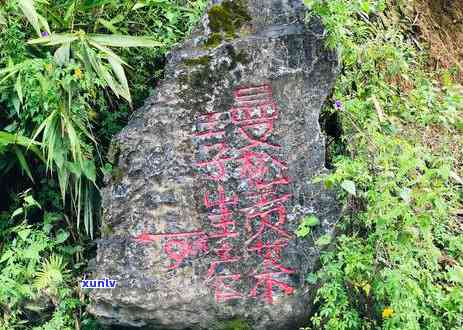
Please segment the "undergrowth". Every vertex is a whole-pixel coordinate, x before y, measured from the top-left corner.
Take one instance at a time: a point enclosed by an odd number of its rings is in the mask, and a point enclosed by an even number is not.
[[[91,240],[98,225],[99,211],[99,188],[104,174],[112,169],[106,156],[111,138],[125,126],[130,115],[154,90],[158,81],[162,77],[166,53],[189,33],[204,9],[205,0],[88,1],[83,0],[4,0],[0,2],[0,183],[1,187],[0,212],[0,329],[101,329],[85,312],[86,298],[79,289],[80,278],[94,252],[95,244]]]
[[[405,17],[401,8],[408,3],[399,1],[348,0],[305,0],[312,12],[308,19],[320,16],[328,31],[327,46],[339,50],[343,68],[335,88],[331,104],[325,111],[336,115],[341,122],[342,134],[331,147],[334,172],[323,179],[327,187],[337,187],[346,206],[339,227],[341,233],[331,250],[322,254],[322,268],[317,274],[308,274],[319,283],[316,311],[311,317],[312,329],[346,330],[363,329],[430,329],[463,329],[463,249],[462,172],[463,90],[455,81],[458,71],[429,72],[427,49],[420,45],[412,31],[413,18]]]

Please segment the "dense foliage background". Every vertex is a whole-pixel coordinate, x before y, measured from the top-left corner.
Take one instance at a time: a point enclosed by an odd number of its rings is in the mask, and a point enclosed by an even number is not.
[[[307,315],[308,329],[463,329],[463,172],[462,168],[463,92],[461,85],[463,52],[463,9],[451,1],[405,0],[305,0],[311,12],[307,20],[319,15],[327,27],[327,47],[338,48],[343,68],[331,99],[325,107],[321,122],[328,136],[327,165],[333,169],[332,174],[319,180],[339,191],[340,198],[345,201],[344,216],[338,223],[340,235],[335,239],[326,236],[317,242],[321,249],[322,267],[318,273],[307,274],[306,280],[318,286],[317,305],[313,315]],[[0,329],[100,329],[99,325],[85,312],[86,296],[79,288],[79,282],[94,252],[93,238],[98,238],[99,199],[98,188],[104,175],[112,175],[112,165],[106,158],[111,137],[124,126],[134,108],[140,106],[162,77],[166,52],[188,34],[202,13],[206,1],[168,0],[125,1],[103,0],[0,0],[0,182],[2,194],[0,203]],[[317,226],[317,220],[309,217],[310,226]],[[311,239],[309,230],[298,235]],[[450,45],[447,53],[439,45]]]
[[[91,238],[98,237],[99,200],[98,189],[104,174],[111,175],[112,165],[106,158],[111,137],[125,125],[131,113],[154,89],[163,72],[166,52],[175,44],[185,37],[203,12],[205,1],[167,0],[128,1],[97,0],[60,0],[54,1],[9,0],[0,2],[0,180],[2,195],[0,203],[0,329],[26,328],[42,329],[99,328],[85,313],[86,298],[78,286],[88,261],[94,252]]]

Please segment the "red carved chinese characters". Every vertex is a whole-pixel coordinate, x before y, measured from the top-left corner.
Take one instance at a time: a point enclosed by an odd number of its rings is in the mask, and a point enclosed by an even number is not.
[[[237,195],[227,197],[223,186],[219,185],[216,199],[212,200],[208,191],[204,197],[204,205],[209,209],[213,209],[209,216],[210,223],[217,231],[210,233],[209,236],[212,239],[219,239],[217,246],[214,251],[219,259],[212,261],[207,274],[207,280],[213,284],[211,285],[215,290],[215,298],[218,303],[241,298],[242,296],[234,287],[241,278],[241,274],[233,273],[230,268],[233,264],[239,262],[242,258],[233,255],[233,245],[228,241],[238,237],[239,233],[235,231],[236,223],[233,218],[233,214],[228,207],[237,205],[239,201]]]
[[[136,240],[141,243],[162,239],[164,253],[171,263],[167,270],[174,270],[182,266],[186,259],[206,254],[212,257],[205,280],[214,291],[214,296],[217,303],[240,299],[258,299],[269,304],[274,303],[274,291],[288,295],[294,292],[290,279],[295,270],[283,266],[281,259],[282,250],[290,243],[292,235],[287,229],[287,215],[286,204],[291,198],[289,191],[290,180],[287,175],[288,165],[278,156],[283,148],[271,141],[279,114],[277,105],[273,98],[272,87],[269,84],[235,89],[233,94],[235,103],[228,111],[211,113],[199,116],[194,136],[199,145],[196,167],[211,188],[203,194],[203,204],[207,211],[207,232],[200,231],[188,233],[151,235],[142,233]],[[240,263],[247,258],[259,262],[250,273],[244,274],[240,273]],[[243,292],[243,282],[247,283],[248,292]],[[241,189],[236,189],[237,183]]]
[[[240,88],[235,91],[235,99],[237,106],[231,110],[231,120],[239,129],[243,137],[250,144],[243,148],[249,149],[259,146],[268,146],[274,148],[279,148],[279,146],[272,144],[268,140],[273,130],[275,121],[278,117],[277,107],[272,97],[272,89],[270,85],[257,86],[259,87]]]
[[[159,240],[164,240],[163,249],[168,258],[174,261],[168,268],[168,270],[178,269],[182,263],[189,257],[195,257],[203,253],[208,252],[208,240],[207,235],[203,232],[191,232],[189,233],[167,234],[158,234],[154,235],[145,233],[137,237],[135,240],[141,243],[147,243]]]

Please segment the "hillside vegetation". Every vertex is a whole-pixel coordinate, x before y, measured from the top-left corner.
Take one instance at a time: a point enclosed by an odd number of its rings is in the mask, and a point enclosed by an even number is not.
[[[463,97],[463,3],[458,0],[304,0],[311,12],[306,19],[322,18],[327,30],[327,47],[338,49],[343,68],[330,100],[326,104],[320,121],[327,136],[327,159],[331,174],[318,179],[337,191],[345,204],[336,240],[323,239],[317,242],[321,251],[321,271],[306,275],[306,281],[318,287],[317,302],[311,316],[307,314],[307,329],[345,330],[382,329],[411,330],[459,330],[463,328]],[[85,310],[88,299],[78,285],[96,251],[94,240],[99,237],[99,189],[104,175],[118,176],[117,169],[106,157],[110,140],[127,122],[131,114],[155,88],[163,73],[166,52],[187,36],[203,12],[206,1],[169,0],[123,1],[101,0],[0,0],[0,183],[3,193],[0,202],[0,329],[102,329]],[[230,325],[230,329],[240,330],[241,325]]]

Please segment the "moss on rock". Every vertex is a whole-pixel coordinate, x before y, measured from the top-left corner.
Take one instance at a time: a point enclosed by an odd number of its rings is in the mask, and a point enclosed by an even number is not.
[[[240,319],[232,319],[234,320],[229,320],[221,322],[222,323],[218,325],[217,330],[250,330],[252,329],[247,322]]]
[[[201,57],[186,59],[182,62],[186,65],[189,66],[204,65],[208,65],[210,61],[210,57],[208,56],[201,56]]]
[[[206,41],[205,46],[209,48],[216,47],[226,38],[235,38],[237,35],[237,31],[247,22],[251,21],[251,18],[247,11],[247,4],[246,0],[237,0],[233,1],[229,0],[225,0],[220,4],[212,6],[208,12],[209,22],[209,28],[211,29],[212,33],[208,40]]]
[[[221,34],[219,33],[213,32],[204,44],[205,48],[214,48],[220,45],[223,40],[223,38]]]

